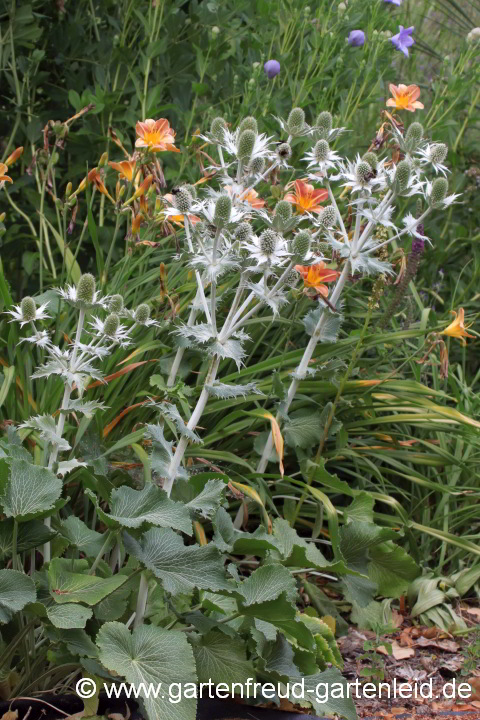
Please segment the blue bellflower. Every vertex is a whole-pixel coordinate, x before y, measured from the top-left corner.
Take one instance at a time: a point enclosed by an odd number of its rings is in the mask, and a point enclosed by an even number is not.
[[[412,46],[416,41],[411,36],[414,29],[414,25],[408,28],[404,28],[403,26],[399,25],[400,32],[396,36],[391,37],[391,41],[396,48],[402,52],[408,58],[409,54],[408,48]]]
[[[361,30],[354,30],[349,33],[348,40],[349,45],[356,47],[363,46],[365,42],[365,33]]]
[[[264,71],[268,78],[272,79],[279,74],[280,70],[280,63],[276,60],[272,59],[265,62],[264,67]]]

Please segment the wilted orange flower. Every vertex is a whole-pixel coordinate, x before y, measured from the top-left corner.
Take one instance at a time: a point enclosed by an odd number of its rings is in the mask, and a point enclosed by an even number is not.
[[[137,235],[139,231],[139,229],[141,225],[144,220],[144,217],[142,213],[138,213],[138,214],[134,216],[132,221],[131,230],[133,235]]]
[[[460,308],[458,312],[454,311],[450,312],[455,315],[455,319],[452,322],[441,334],[446,335],[460,339],[463,345],[466,345],[466,341],[465,338],[474,338],[474,336],[466,333],[470,326],[465,327],[464,320],[464,309]]]
[[[110,167],[111,167],[118,172],[120,176],[124,178],[130,182],[133,180],[136,166],[136,162],[128,160],[129,161],[113,162],[109,162]]]
[[[316,189],[311,185],[301,180],[297,180],[293,183],[286,187],[294,187],[295,192],[291,192],[285,195],[284,200],[296,205],[298,213],[312,212],[319,213],[323,209],[320,203],[328,198],[328,191],[324,189]]]
[[[114,199],[110,195],[103,181],[102,175],[99,173],[97,168],[92,168],[94,169],[90,170],[87,176],[89,182],[94,183],[99,192],[103,194],[113,203],[115,203]]]
[[[0,187],[3,187],[4,182],[8,182],[13,183],[13,181],[11,177],[6,174],[8,170],[8,166],[4,163],[0,163],[0,183],[1,183]]]
[[[398,109],[404,109],[414,113],[416,109],[423,109],[424,105],[417,99],[420,95],[420,88],[415,85],[411,85],[407,86],[402,84],[398,86],[391,84],[388,86],[393,97],[388,99],[386,105]]]
[[[322,283],[334,281],[338,276],[339,272],[329,269],[323,261],[320,262],[311,266],[306,266],[296,265],[295,270],[300,273],[303,279],[305,288],[313,288],[316,292],[324,297],[328,297],[329,291],[328,287]]]
[[[23,146],[20,146],[13,151],[6,160],[5,164],[9,167],[16,162],[19,157],[23,154],[23,150],[24,150]]]
[[[175,140],[175,131],[170,126],[168,120],[164,119],[155,120],[151,119],[147,119],[142,122],[137,122],[136,127],[137,138],[135,146],[141,148],[147,148],[154,152],[169,151],[180,152],[180,150],[174,146]]]

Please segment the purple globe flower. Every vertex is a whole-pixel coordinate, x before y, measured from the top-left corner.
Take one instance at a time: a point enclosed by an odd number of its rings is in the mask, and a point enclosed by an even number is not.
[[[272,59],[265,62],[264,67],[264,71],[268,78],[272,79],[279,74],[280,70],[280,63],[276,60]]]
[[[412,46],[416,41],[411,36],[415,28],[412,26],[408,28],[404,28],[403,26],[399,25],[399,33],[391,38],[391,41],[396,48],[402,52],[408,58],[409,54],[408,48]]]
[[[349,45],[356,47],[363,46],[366,38],[365,33],[361,30],[354,30],[349,33],[348,40]]]

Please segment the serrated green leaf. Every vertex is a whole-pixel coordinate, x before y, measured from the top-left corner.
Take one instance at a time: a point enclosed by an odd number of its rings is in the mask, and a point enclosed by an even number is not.
[[[291,447],[299,447],[305,449],[319,443],[323,431],[323,427],[321,423],[321,415],[315,411],[309,413],[302,411],[302,414],[291,415],[283,427],[283,431],[286,443]]]
[[[154,573],[161,580],[166,591],[174,595],[181,593],[187,593],[196,588],[215,591],[222,590],[233,590],[234,586],[227,582],[222,558],[218,550],[210,544],[205,546],[193,545],[185,546],[181,537],[170,529],[152,528],[144,534],[139,542],[124,532],[124,544],[128,552],[135,557]]]
[[[370,549],[369,553],[371,561],[368,566],[368,573],[371,580],[376,583],[378,594],[390,598],[397,598],[404,594],[412,581],[421,574],[421,570],[410,555],[401,547],[391,542],[385,542]]]
[[[0,502],[7,517],[14,517],[20,519],[28,519],[34,515],[54,509],[55,503],[60,497],[62,490],[62,480],[48,469],[32,464],[22,459],[15,459],[10,462],[10,475],[3,489]]]
[[[49,563],[48,573],[50,594],[57,603],[84,603],[91,606],[98,603],[128,580],[127,576],[118,574],[108,578],[103,578],[92,575],[83,574],[67,570],[69,560],[56,558]]]
[[[197,673],[199,682],[207,682],[211,679],[216,684],[222,682],[230,684],[235,682],[245,683],[249,677],[255,677],[252,663],[247,661],[246,648],[238,637],[235,642],[224,634],[216,630],[212,631],[201,637],[199,642],[193,645],[193,650],[196,662]]]
[[[373,509],[375,501],[369,493],[365,492],[361,492],[355,497],[345,511],[346,516],[348,521],[373,522]]]
[[[283,593],[289,601],[295,602],[297,592],[295,580],[289,570],[279,564],[269,564],[260,567],[251,574],[247,579],[243,581],[239,587],[239,591],[243,598],[242,604],[245,606],[256,605],[276,599]]]
[[[183,692],[187,683],[195,684],[197,680],[193,652],[183,632],[168,630],[150,625],[143,625],[135,629],[132,634],[124,625],[116,622],[111,622],[103,625],[97,636],[100,660],[106,668],[122,676],[136,687],[142,682],[147,688],[151,682],[156,688],[160,683],[165,689],[165,697],[159,693],[157,698],[142,696],[150,720],[196,720],[196,699],[183,699],[178,703],[170,703],[167,687],[176,682]]]
[[[348,572],[345,562],[339,561],[331,563],[326,560],[315,544],[311,543],[300,537],[294,529],[290,526],[286,520],[277,518],[274,522],[273,527],[273,534],[277,542],[277,546],[286,564],[291,567],[313,567],[319,570],[326,570],[340,574],[344,574]]]
[[[48,618],[55,627],[63,629],[85,628],[86,623],[92,616],[92,610],[77,604],[71,603],[67,605],[55,605],[47,607],[46,611]]]
[[[330,668],[322,672],[305,678],[305,687],[317,689],[315,693],[309,693],[308,698],[316,712],[321,716],[330,715],[336,715],[347,720],[357,720],[357,716],[355,708],[347,682],[340,672],[337,668]]]
[[[23,609],[29,603],[35,602],[36,598],[36,593],[35,584],[30,577],[19,571],[7,569],[2,569],[0,572],[0,623],[5,623],[9,622],[13,614]]]
[[[49,528],[40,520],[33,520],[18,525],[17,550],[18,553],[23,552],[42,545],[55,537],[56,533]],[[5,519],[0,522],[0,560],[12,555],[12,546],[14,518]]]
[[[78,518],[72,515],[62,522],[60,528],[61,535],[67,539],[72,545],[82,552],[88,557],[96,557],[102,548],[105,541],[104,535],[88,528],[86,524]]]

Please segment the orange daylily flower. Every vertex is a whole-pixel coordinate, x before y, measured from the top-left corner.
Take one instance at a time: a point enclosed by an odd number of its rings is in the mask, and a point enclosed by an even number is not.
[[[114,199],[110,195],[103,181],[102,175],[98,172],[98,168],[94,168],[90,170],[87,176],[89,182],[94,183],[100,193],[104,194],[112,203],[115,203]]]
[[[124,178],[130,182],[134,181],[133,180],[136,166],[136,162],[128,160],[127,161],[115,162],[109,162],[110,167],[115,170],[119,173],[120,177]]]
[[[155,120],[151,119],[147,119],[142,122],[137,122],[136,127],[137,138],[135,146],[141,148],[147,148],[154,152],[170,151],[179,152],[181,151],[174,146],[175,140],[175,131],[170,126],[168,120],[164,119]]]
[[[142,213],[138,213],[138,214],[134,216],[132,221],[131,230],[133,235],[137,235],[142,222],[144,222],[144,217]]]
[[[239,200],[248,202],[252,208],[257,209],[262,209],[265,205],[265,200],[264,200],[258,196],[258,192],[252,188],[248,192],[244,191],[239,196]],[[227,186],[227,192],[231,195],[233,191],[232,186]]]
[[[13,181],[11,177],[6,174],[8,170],[8,166],[4,163],[0,163],[0,183],[3,183],[8,182],[13,183]]]
[[[411,85],[407,86],[402,84],[398,86],[391,84],[388,86],[393,97],[388,99],[386,105],[398,109],[404,109],[413,112],[418,109],[423,109],[424,105],[417,99],[420,95],[420,88],[415,85]]]
[[[6,160],[5,163],[8,167],[15,163],[22,154],[24,149],[22,145],[13,151]]]
[[[324,189],[316,189],[311,185],[302,180],[296,180],[293,184],[295,192],[291,192],[285,195],[284,200],[296,205],[297,211],[302,214],[306,212],[311,212],[320,213],[322,209],[321,203],[328,198],[328,191]],[[291,185],[286,187],[293,187]]]
[[[450,312],[455,315],[455,319],[452,322],[441,334],[446,335],[460,339],[463,345],[466,345],[466,341],[465,338],[474,338],[475,336],[468,334],[467,331],[471,325],[465,327],[464,320],[464,309],[460,308],[458,312],[454,311]]]
[[[300,273],[303,279],[305,288],[313,288],[316,292],[324,297],[328,297],[329,291],[328,287],[322,283],[330,282],[336,280],[339,274],[337,271],[329,269],[323,261],[310,266],[295,265],[295,270]]]

